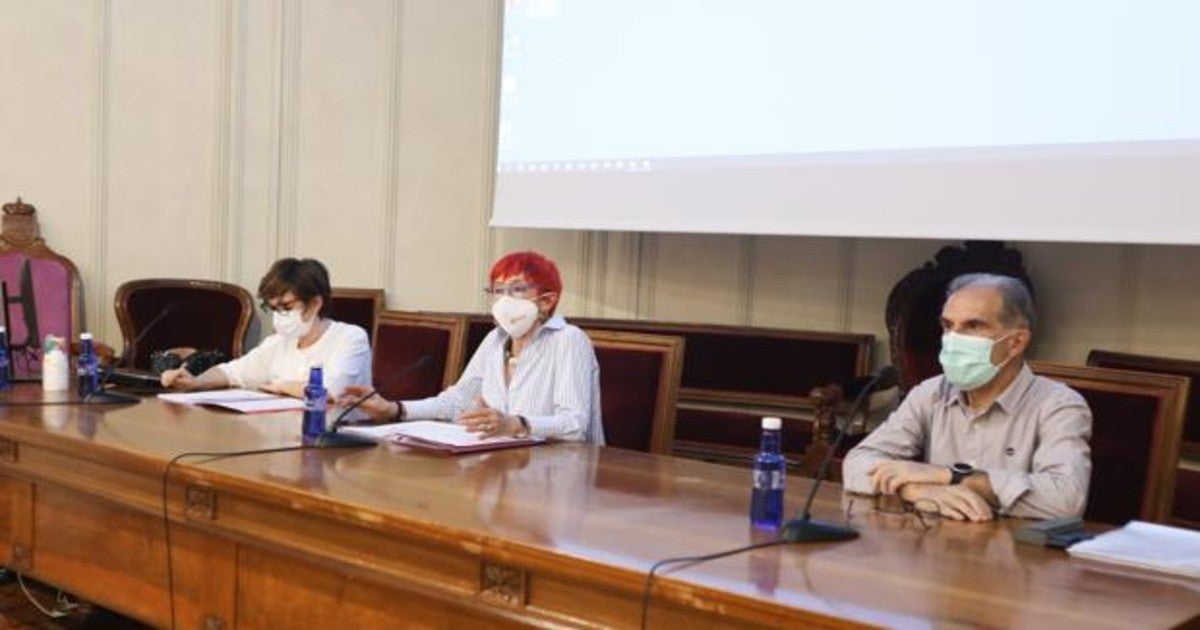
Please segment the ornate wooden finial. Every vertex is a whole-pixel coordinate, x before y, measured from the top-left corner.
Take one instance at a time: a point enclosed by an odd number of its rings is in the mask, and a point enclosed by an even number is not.
[[[19,196],[16,201],[2,206],[4,214],[0,226],[0,244],[18,248],[25,247],[41,242],[39,225],[36,216],[36,208],[29,204],[24,203]]]
[[[23,202],[20,196],[18,196],[15,202],[4,204],[2,208],[5,215],[15,215],[32,216],[36,214],[36,209],[34,206],[24,203]]]

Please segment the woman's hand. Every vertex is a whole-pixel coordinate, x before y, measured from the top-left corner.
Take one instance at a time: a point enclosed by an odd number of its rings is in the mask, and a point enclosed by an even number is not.
[[[160,382],[164,388],[185,391],[191,391],[197,388],[196,378],[183,367],[179,368],[166,370],[160,376]]]
[[[473,433],[478,433],[481,438],[516,435],[522,428],[520,420],[514,415],[507,415],[487,405],[485,401],[479,398],[476,408],[462,414],[458,422],[465,426],[466,430]]]
[[[400,403],[389,401],[376,393],[358,405],[357,409],[362,411],[375,422],[396,421],[400,420],[401,408]],[[340,394],[337,399],[336,404],[341,407],[348,408],[373,391],[371,387],[360,385],[348,385]]]

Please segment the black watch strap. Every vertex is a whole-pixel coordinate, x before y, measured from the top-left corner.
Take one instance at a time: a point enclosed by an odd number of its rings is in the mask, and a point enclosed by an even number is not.
[[[956,462],[949,467],[951,476],[949,485],[955,485],[959,484],[968,476],[974,473],[975,469],[969,464],[958,462]]]

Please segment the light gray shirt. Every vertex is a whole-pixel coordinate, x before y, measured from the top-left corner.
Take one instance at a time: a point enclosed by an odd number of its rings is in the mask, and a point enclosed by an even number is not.
[[[881,461],[896,459],[920,459],[944,467],[961,461],[985,472],[1000,503],[1000,513],[1029,518],[1052,518],[1083,515],[1091,473],[1090,446],[1092,415],[1083,397],[1062,383],[1034,375],[1025,364],[1015,380],[988,408],[978,412],[971,410],[965,393],[940,376],[929,379],[912,389],[896,411],[847,455],[842,466],[845,490],[863,493],[873,493],[868,474]]]
[[[480,396],[489,406],[505,413],[523,416],[528,421],[532,435],[563,440],[588,441],[603,445],[604,441],[600,404],[599,367],[591,341],[583,330],[569,324],[560,316],[553,316],[543,324],[520,355],[510,383],[505,383],[505,346],[510,337],[501,329],[496,327],[484,339],[470,360],[458,382],[435,397],[403,402],[406,418],[452,420],[475,406]]]

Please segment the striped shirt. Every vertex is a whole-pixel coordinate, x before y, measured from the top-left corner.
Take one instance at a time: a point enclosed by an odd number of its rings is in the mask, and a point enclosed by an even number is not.
[[[929,463],[947,467],[956,462],[966,463],[986,473],[1000,505],[1000,513],[1029,518],[1049,518],[1079,516],[1084,512],[1091,470],[1089,441],[1092,423],[1091,412],[1082,396],[1065,385],[1034,374],[1025,364],[1016,378],[986,410],[972,411],[963,392],[940,376],[926,380],[910,391],[897,410],[882,424],[846,455],[843,465],[844,487],[851,492],[872,493],[869,471],[884,460],[924,458]]]
[[[407,419],[429,419],[452,420],[474,407],[480,397],[489,406],[507,414],[525,416],[533,436],[604,444],[600,405],[599,366],[590,339],[580,328],[569,324],[559,315],[545,321],[522,352],[509,385],[505,384],[505,347],[510,337],[498,327],[491,331],[478,347],[457,383],[435,397],[402,402]]]

